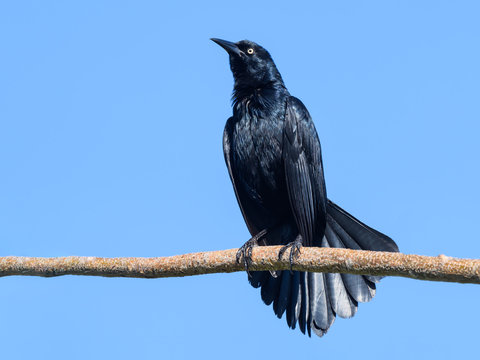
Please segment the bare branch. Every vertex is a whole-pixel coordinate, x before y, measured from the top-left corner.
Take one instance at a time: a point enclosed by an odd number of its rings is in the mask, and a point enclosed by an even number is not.
[[[186,276],[215,273],[225,273],[243,271],[243,265],[236,263],[235,257],[237,249],[196,253],[168,257],[148,258],[114,258],[80,257],[73,256],[50,258],[22,257],[0,257],[0,276],[24,275],[48,277],[66,275],[79,275],[115,277],[153,278]],[[452,258],[444,255],[433,257],[396,253],[365,251],[342,249],[304,247],[293,268],[295,270],[315,272],[333,272],[390,276],[398,276],[423,280],[469,283],[480,284],[480,260]],[[285,270],[291,268],[287,256],[278,260],[279,245],[270,247],[256,247],[253,252],[251,270]]]

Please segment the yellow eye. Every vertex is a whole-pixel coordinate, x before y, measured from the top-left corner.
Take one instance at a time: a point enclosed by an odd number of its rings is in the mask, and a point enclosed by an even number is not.
[[[251,54],[255,53],[254,52],[253,48],[249,48],[247,51],[247,53],[251,55]]]

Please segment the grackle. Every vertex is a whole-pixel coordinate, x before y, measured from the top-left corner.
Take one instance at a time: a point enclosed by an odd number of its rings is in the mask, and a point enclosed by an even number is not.
[[[252,246],[283,245],[279,256],[289,249],[290,263],[293,263],[302,246],[328,247],[397,252],[398,248],[394,241],[385,235],[365,225],[327,198],[319,139],[313,122],[306,108],[300,100],[290,95],[269,53],[256,43],[246,40],[235,43],[219,39],[211,38],[228,52],[231,70],[234,77],[233,104],[233,116],[227,120],[223,137],[223,149],[226,163],[240,209],[252,238],[241,247],[237,254],[237,261],[243,261],[247,270],[251,260]],[[373,298],[379,276],[327,273],[310,273],[294,271],[249,271],[249,281],[254,288],[261,288],[261,297],[267,305],[273,304],[274,313],[280,318],[285,312],[288,326],[293,329],[298,324],[301,332],[323,336],[337,317],[348,318],[355,315],[359,302],[368,302]]]

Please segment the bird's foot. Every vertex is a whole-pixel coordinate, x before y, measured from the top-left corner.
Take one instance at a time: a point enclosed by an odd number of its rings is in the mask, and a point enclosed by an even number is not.
[[[281,248],[278,256],[279,260],[281,260],[285,252],[290,248],[290,253],[289,257],[290,263],[290,272],[292,272],[294,261],[299,255],[301,251],[302,243],[302,239],[299,235],[294,241],[289,243]]]
[[[253,247],[257,246],[260,239],[266,235],[267,231],[268,230],[264,229],[254,236],[249,240],[241,247],[239,249],[236,254],[236,259],[237,263],[240,263],[242,259],[245,269],[250,277],[249,268],[250,264],[251,266],[252,260],[252,251]]]

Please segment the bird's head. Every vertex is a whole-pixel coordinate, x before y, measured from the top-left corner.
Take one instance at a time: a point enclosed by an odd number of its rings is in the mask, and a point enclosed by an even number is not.
[[[228,52],[230,60],[230,65],[235,81],[235,88],[259,88],[273,84],[279,84],[283,85],[283,81],[268,51],[259,45],[251,41],[243,40],[236,43],[215,38],[210,39],[218,44]]]

